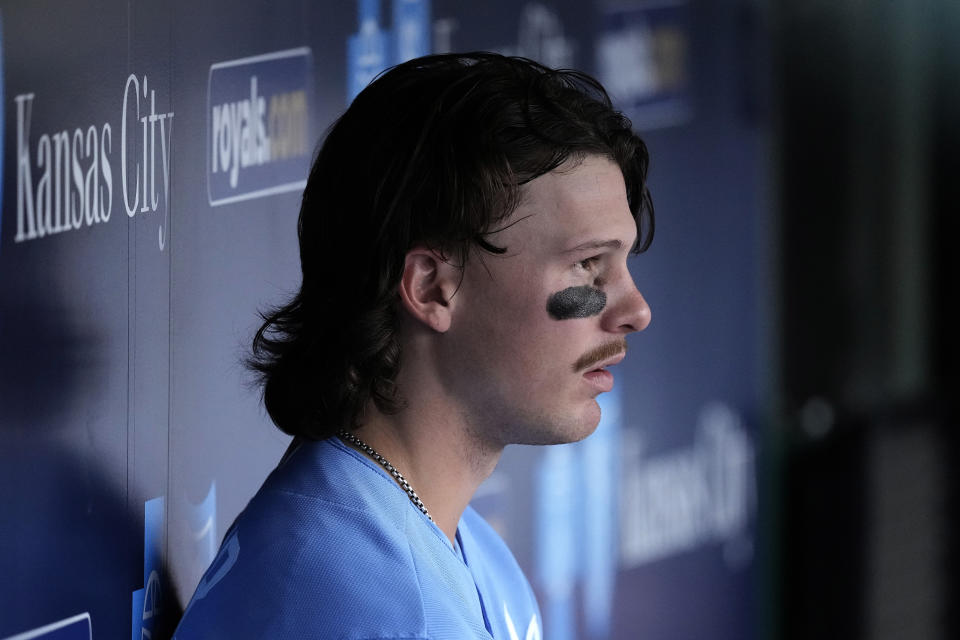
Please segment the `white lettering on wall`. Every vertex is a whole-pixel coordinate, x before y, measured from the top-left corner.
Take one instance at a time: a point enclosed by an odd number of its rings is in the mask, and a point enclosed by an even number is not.
[[[147,76],[143,76],[142,83],[135,74],[130,74],[125,83],[121,121],[121,177],[124,205],[128,216],[132,218],[139,213],[157,212],[160,202],[157,186],[157,158],[159,154],[163,190],[164,222],[159,226],[158,243],[161,250],[165,247],[165,231],[169,214],[171,146],[174,112],[157,113],[155,90],[150,90]],[[140,121],[140,154],[136,153],[135,125],[130,123]]]
[[[109,124],[41,134],[37,140],[35,167],[40,177],[34,185],[30,138],[32,109],[35,94],[29,93],[15,96],[17,113],[17,230],[14,241],[22,242],[98,224],[110,220],[112,205],[112,172],[109,162],[109,155],[112,150],[112,130]]]
[[[654,457],[643,456],[643,444],[635,430],[624,433],[624,476],[621,491],[621,567],[627,568],[639,566],[711,543],[725,543],[725,556],[730,564],[740,565],[747,556],[743,550],[749,546],[749,522],[756,503],[754,446],[739,417],[724,404],[709,404],[701,413],[692,447]]]
[[[258,166],[307,153],[307,104],[305,91],[300,90],[272,95],[268,104],[266,98],[258,93],[258,79],[255,75],[250,77],[250,93],[248,98],[213,106],[211,116],[212,128],[211,173],[228,172],[230,188],[238,187],[240,169]]]

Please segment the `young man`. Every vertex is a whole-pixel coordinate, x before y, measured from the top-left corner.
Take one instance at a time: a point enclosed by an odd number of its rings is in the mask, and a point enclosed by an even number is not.
[[[330,130],[311,171],[298,220],[303,282],[293,301],[269,314],[255,340],[253,365],[263,376],[265,405],[278,427],[296,437],[281,462],[233,525],[185,613],[175,638],[396,638],[446,640],[541,638],[542,626],[533,592],[504,543],[467,504],[509,443],[548,444],[578,441],[594,431],[601,415],[595,397],[614,385],[607,367],[624,358],[627,334],[647,327],[651,313],[627,269],[628,254],[646,249],[653,235],[653,213],[645,183],[647,150],[595,81],[580,73],[552,71],[532,61],[489,54],[451,54],[415,59],[390,70],[364,90]]]

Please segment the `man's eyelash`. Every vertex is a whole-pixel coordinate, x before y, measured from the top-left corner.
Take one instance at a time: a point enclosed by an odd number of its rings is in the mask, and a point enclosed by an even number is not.
[[[593,256],[575,263],[578,267],[586,271],[593,272],[599,261],[599,256]]]

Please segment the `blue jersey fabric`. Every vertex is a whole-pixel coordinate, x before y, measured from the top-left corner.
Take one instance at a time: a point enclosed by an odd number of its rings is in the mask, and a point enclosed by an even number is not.
[[[459,521],[455,546],[440,529],[413,505],[406,494],[384,470],[367,457],[335,439],[303,443],[289,451],[227,533],[217,555],[200,582],[173,639],[178,640],[230,638],[389,640],[541,640],[541,619],[533,592],[505,543],[470,506]]]

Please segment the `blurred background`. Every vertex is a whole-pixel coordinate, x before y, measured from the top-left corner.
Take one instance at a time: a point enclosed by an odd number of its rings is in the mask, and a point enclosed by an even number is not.
[[[433,51],[492,50],[595,73],[647,142],[652,160],[649,181],[657,213],[656,240],[630,267],[654,314],[650,328],[634,336],[596,433],[582,443],[549,448],[511,447],[473,502],[511,546],[538,594],[546,639],[944,639],[958,637],[958,364],[955,244],[960,158],[960,6],[955,0],[566,0],[459,2],[453,0],[233,1],[0,1],[0,638],[167,638],[228,526],[275,464],[289,441],[268,420],[241,362],[257,324],[257,310],[281,301],[299,285],[295,218],[315,143],[361,88],[386,66]]]

